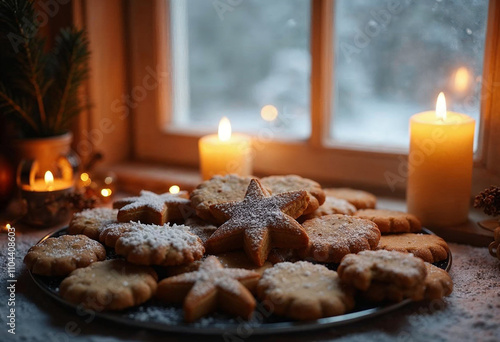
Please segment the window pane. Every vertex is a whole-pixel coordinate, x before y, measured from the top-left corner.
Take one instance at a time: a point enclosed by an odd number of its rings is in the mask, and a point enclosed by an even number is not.
[[[273,135],[279,136],[308,137],[310,130],[309,113],[310,73],[309,32],[310,2],[303,0],[253,0],[239,1],[175,0],[170,2],[174,63],[173,69],[174,81],[174,124],[178,127],[193,129],[202,128],[215,130],[221,117],[226,116],[230,119],[234,130],[268,134],[270,128]],[[261,117],[261,109],[267,105],[275,106],[265,108]]]
[[[480,97],[488,0],[457,0],[453,1],[431,0],[337,0],[335,10],[335,69],[333,118],[331,122],[331,136],[335,141],[343,143],[407,148],[409,143],[408,124],[410,116],[418,112],[433,109],[439,92],[445,93],[449,110],[468,114],[476,119],[476,143],[478,135],[480,107]]]

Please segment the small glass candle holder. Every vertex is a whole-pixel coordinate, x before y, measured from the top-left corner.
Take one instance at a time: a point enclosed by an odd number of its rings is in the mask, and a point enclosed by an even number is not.
[[[78,173],[79,158],[70,148],[70,140],[66,136],[33,140],[28,153],[25,153],[25,158],[20,161],[17,171],[17,184],[20,190],[20,194],[25,206],[25,213],[22,219],[24,223],[37,226],[49,226],[63,222],[69,218],[71,212],[68,202],[68,196],[74,191],[75,177]]]

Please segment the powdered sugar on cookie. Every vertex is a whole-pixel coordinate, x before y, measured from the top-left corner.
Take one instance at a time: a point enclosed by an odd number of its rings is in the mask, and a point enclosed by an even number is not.
[[[253,271],[242,269],[238,269],[224,268],[215,256],[208,256],[197,271],[187,273],[164,279],[159,283],[158,292],[158,297],[163,300],[169,302],[175,302],[180,300],[184,300],[184,316],[186,321],[191,322],[205,315],[214,309],[210,306],[200,304],[212,302],[233,314],[239,315],[248,319],[255,308],[256,303],[254,298],[247,288],[253,288],[261,275]],[[219,297],[224,299],[224,303],[216,299]]]
[[[301,248],[307,246],[308,238],[303,228],[293,218],[300,216],[307,205],[308,192],[302,191],[288,192],[272,196],[265,190],[257,179],[252,179],[242,202],[232,202],[216,204],[210,207],[212,214],[217,217],[224,217],[228,221],[218,228],[206,242],[207,249],[214,253],[219,253],[243,247],[247,254],[257,266],[262,266],[266,260],[271,247],[292,248]],[[236,236],[238,240],[235,244]]]
[[[161,265],[165,266],[185,264],[199,259],[203,256],[204,250],[203,244],[199,237],[191,233],[189,226],[172,224],[172,226],[165,225],[161,226],[131,222],[128,227],[120,231],[120,228],[116,229],[119,236],[116,241],[115,248],[116,253],[125,256],[131,263],[146,265]]]

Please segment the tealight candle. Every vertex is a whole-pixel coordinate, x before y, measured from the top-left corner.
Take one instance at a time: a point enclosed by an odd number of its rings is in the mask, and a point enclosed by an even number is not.
[[[251,175],[252,170],[251,147],[251,141],[249,137],[241,134],[232,134],[229,120],[225,116],[220,120],[218,134],[214,134],[202,137],[199,141],[199,147],[200,167],[203,180],[209,179],[215,175],[237,174],[243,176]]]
[[[444,93],[439,93],[435,111],[428,111],[413,115],[410,120],[410,134],[409,169],[407,191],[407,203],[409,212],[419,217],[423,225],[429,227],[440,227],[457,225],[467,221],[469,210],[473,163],[474,119],[464,114],[447,111]]]
[[[24,185],[21,187],[25,190],[28,190],[37,192],[52,191],[67,189],[72,187],[73,183],[71,180],[59,179],[55,179],[51,171],[46,171],[43,179],[35,179],[31,181],[29,185]]]

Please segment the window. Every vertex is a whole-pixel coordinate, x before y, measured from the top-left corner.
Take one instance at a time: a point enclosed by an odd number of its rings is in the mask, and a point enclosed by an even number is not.
[[[433,108],[438,92],[443,91],[446,95],[449,110],[465,113],[476,119],[476,146],[479,134],[480,118],[480,94],[481,90],[488,4],[488,0],[466,1],[397,1],[337,0],[335,8],[335,42],[334,97],[331,125],[331,137],[336,141],[344,144],[373,145],[408,148],[408,122],[411,115]]]
[[[199,0],[175,0],[170,2],[171,22],[171,40],[173,55],[173,88],[174,98],[173,123],[177,128],[191,129],[208,128],[214,131],[221,117],[225,116],[230,119],[235,130],[255,133],[272,125],[278,128],[275,133],[306,139],[310,133],[309,121],[310,95],[310,58],[309,49],[310,3],[306,0],[260,0],[227,2]]]
[[[197,1],[181,2],[161,0],[147,1],[131,0],[128,10],[130,65],[130,89],[140,86],[151,68],[157,70],[163,77],[157,88],[150,89],[132,109],[135,159],[194,167],[198,165],[198,140],[204,133],[197,129],[202,126],[214,132],[219,118],[226,113],[233,119],[234,130],[252,131],[256,140],[254,170],[256,174],[297,173],[326,183],[387,189],[386,172],[397,172],[406,162],[405,144],[407,140],[408,116],[432,108],[438,91],[448,91],[449,109],[476,115],[479,128],[473,192],[498,180],[500,173],[500,136],[492,133],[500,128],[500,119],[496,114],[500,109],[500,6],[496,1],[479,0],[470,2],[391,0],[384,1],[310,0],[295,0],[293,4],[303,9],[297,14],[290,1]],[[398,2],[403,8],[361,52],[351,56],[351,62],[342,61],[340,42],[353,38],[351,29],[369,24],[373,11]],[[275,58],[296,61],[302,65],[296,84],[283,86],[285,97],[265,98],[268,94],[255,95],[268,78],[278,77],[273,69]],[[262,137],[259,133],[263,127],[275,128],[276,122],[266,122],[259,115],[261,107],[268,104],[275,105],[280,113],[287,112],[286,105],[291,104],[297,109],[296,124],[283,130],[286,140],[279,135]],[[238,32],[245,31],[244,46],[251,43],[254,35],[265,35],[266,49],[258,59],[264,65],[253,68],[252,61],[238,59],[241,42],[228,33],[233,25]],[[392,124],[391,128],[364,125],[363,116],[372,116],[375,111],[399,116],[394,122],[384,116],[376,116],[371,125],[384,121]],[[206,31],[211,37],[227,34],[224,40],[207,42]],[[464,88],[468,96],[454,96],[454,90]],[[352,138],[352,126],[365,134]],[[437,60],[439,67],[430,67],[426,59]],[[262,8],[269,5],[281,9],[275,13]],[[224,20],[213,4],[222,4]],[[291,18],[295,21],[294,34],[289,34]],[[309,58],[300,57],[308,44]],[[219,45],[228,51],[221,55],[215,47]],[[300,89],[308,96],[296,95],[295,89]],[[404,42],[402,32],[407,32],[409,42]],[[213,18],[206,21],[197,17],[204,15]],[[406,184],[400,183],[396,188],[403,191]],[[307,109],[308,122],[304,118],[304,105]],[[252,73],[248,74],[241,68],[250,68]],[[389,63],[392,57],[397,57],[396,63]],[[242,86],[241,94],[233,89]],[[283,31],[269,29],[282,26]],[[422,16],[433,17],[422,22]],[[290,55],[290,50],[303,52]],[[223,44],[235,44],[233,49]],[[239,81],[249,75],[249,81]]]

